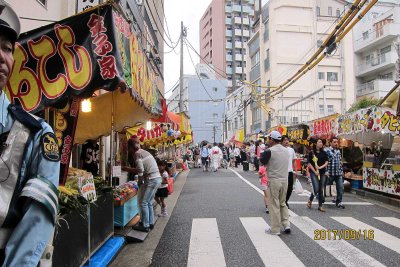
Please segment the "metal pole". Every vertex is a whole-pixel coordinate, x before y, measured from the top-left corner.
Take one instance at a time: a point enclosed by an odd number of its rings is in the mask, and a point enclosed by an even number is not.
[[[184,87],[183,80],[183,67],[183,46],[184,30],[183,21],[181,21],[181,34],[180,39],[181,44],[180,57],[180,84],[179,103],[179,111],[182,112],[183,112],[183,91]]]
[[[323,108],[324,116],[327,116],[326,107],[326,93],[325,86],[323,86]]]
[[[216,142],[215,138],[216,132],[216,127],[214,124],[213,129],[213,136],[214,144]]]
[[[243,100],[243,117],[244,115],[243,122],[244,134],[244,138],[246,138],[247,130],[246,132],[247,125],[247,121],[246,116],[247,118],[246,112],[247,114],[246,109],[247,109],[246,100]]]

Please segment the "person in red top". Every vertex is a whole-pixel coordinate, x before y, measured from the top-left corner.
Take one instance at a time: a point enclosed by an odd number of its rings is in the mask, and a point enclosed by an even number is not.
[[[261,189],[264,193],[264,198],[263,196],[265,206],[266,208],[266,213],[269,213],[268,206],[268,196],[267,192],[268,188],[268,178],[266,174],[266,167],[262,165],[259,168],[259,174]]]

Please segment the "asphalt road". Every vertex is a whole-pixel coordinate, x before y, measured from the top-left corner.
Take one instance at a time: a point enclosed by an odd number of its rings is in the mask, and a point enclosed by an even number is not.
[[[316,203],[311,210],[306,207],[307,195],[297,195],[293,192],[290,202],[291,214],[290,218],[292,231],[290,235],[273,236],[265,234],[264,230],[270,223],[269,215],[265,213],[262,196],[254,187],[258,187],[258,178],[255,172],[243,172],[239,167],[236,173],[230,170],[220,170],[216,172],[204,172],[200,169],[191,169],[179,198],[152,258],[152,266],[302,266],[398,266],[400,261],[400,211],[393,208],[387,208],[377,204],[369,203],[349,193],[345,194],[343,201],[347,204],[344,210],[338,209],[333,205],[326,205],[326,213],[318,212]],[[353,240],[344,241],[345,236],[338,237],[342,229],[355,229]],[[331,240],[314,240],[315,230],[322,230],[321,235],[330,236]],[[365,230],[374,230],[373,240],[365,240],[364,235],[358,235]],[[324,230],[338,230],[336,240]],[[304,189],[311,190],[306,181],[302,180]]]

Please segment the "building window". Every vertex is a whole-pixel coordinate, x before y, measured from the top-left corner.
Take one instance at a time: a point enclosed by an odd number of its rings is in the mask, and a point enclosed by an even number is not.
[[[319,112],[320,114],[324,114],[324,105],[319,105]]]
[[[243,116],[240,116],[240,127],[243,127],[244,123],[243,122]]]
[[[391,72],[389,73],[383,74],[378,76],[379,79],[384,80],[393,80],[393,73]]]
[[[234,121],[234,129],[238,129],[238,118],[236,117]]]
[[[213,87],[213,91],[216,92],[218,91],[218,88],[217,87]]]
[[[328,16],[332,16],[332,7],[328,7]]]
[[[336,72],[327,72],[327,81],[336,82],[338,81],[338,73]]]
[[[299,118],[297,117],[292,117],[292,123],[294,124],[298,124],[299,122]]]
[[[323,41],[322,40],[318,40],[317,43],[317,47],[321,47],[323,43]]]
[[[318,79],[321,80],[325,80],[325,73],[323,72],[318,72]]]
[[[316,8],[316,12],[317,16],[320,16],[320,8],[318,5]]]
[[[369,31],[366,31],[362,33],[363,39],[364,40],[368,39],[369,35]]]
[[[337,9],[336,12],[336,17],[338,17],[339,18],[341,14],[340,9]]]
[[[329,114],[333,114],[334,112],[334,106],[332,105],[327,105],[328,112]]]
[[[381,49],[380,52],[382,54],[383,54],[387,53],[391,51],[391,45],[390,45],[388,46],[387,46]]]
[[[213,117],[214,119],[218,118],[218,113],[213,113]]]
[[[258,65],[259,65],[260,61],[260,51],[258,50],[251,58],[251,68],[253,68]]]
[[[47,0],[36,0],[43,5],[45,7],[47,7]]]

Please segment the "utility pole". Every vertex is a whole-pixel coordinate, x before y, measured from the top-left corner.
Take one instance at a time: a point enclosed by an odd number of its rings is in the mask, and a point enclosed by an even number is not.
[[[181,31],[180,40],[181,44],[180,55],[180,84],[179,103],[179,111],[182,112],[184,111],[183,98],[184,86],[183,82],[184,83],[183,59],[183,47],[184,37],[186,37],[186,29],[183,24],[183,21],[181,21]]]
[[[213,139],[215,144],[216,140],[216,138],[215,140],[216,134],[216,127],[217,126],[213,125]]]
[[[243,122],[244,134],[244,138],[246,138],[247,130],[246,132],[247,128],[246,130],[247,126],[247,118],[246,120],[247,113],[246,115],[247,111],[246,113],[247,107],[247,102],[244,98],[243,103],[243,117],[244,115]]]

